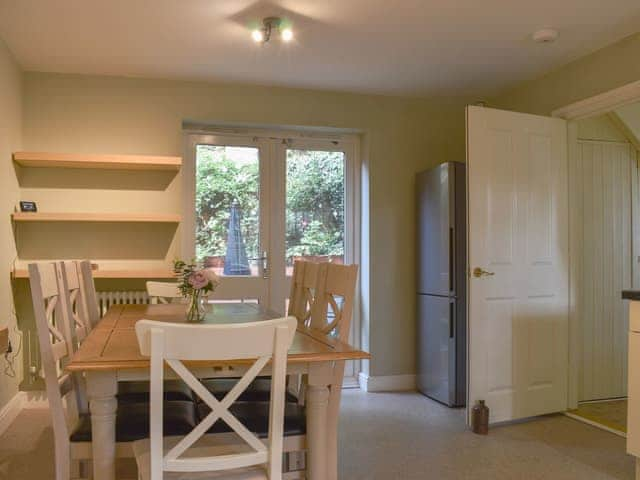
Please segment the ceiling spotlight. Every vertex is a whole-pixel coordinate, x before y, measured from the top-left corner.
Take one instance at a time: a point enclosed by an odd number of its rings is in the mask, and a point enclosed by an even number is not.
[[[262,43],[264,40],[264,35],[261,29],[256,29],[251,32],[251,36],[254,42],[258,43]]]
[[[288,25],[286,26],[281,18],[277,17],[268,17],[263,20],[263,28],[252,29],[251,36],[255,43],[266,43],[270,41],[272,32],[275,31],[279,32],[281,40],[285,42],[290,42],[293,38],[293,31]]]
[[[284,42],[288,42],[292,40],[293,38],[293,32],[290,28],[286,28],[281,30],[281,38]]]

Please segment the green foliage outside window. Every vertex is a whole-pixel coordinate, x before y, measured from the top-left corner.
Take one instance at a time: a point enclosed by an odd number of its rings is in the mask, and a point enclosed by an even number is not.
[[[232,204],[236,201],[239,203],[241,212],[241,229],[249,257],[256,257],[258,252],[258,231],[259,167],[256,151],[254,160],[233,161],[225,151],[225,147],[200,145],[197,150],[196,181],[196,257],[201,259],[207,256],[224,256],[226,252],[226,243],[228,223]]]
[[[343,255],[344,229],[344,153],[300,150],[287,150],[287,165],[286,254],[289,260],[292,256],[317,255]],[[256,149],[248,149],[239,157],[227,151],[225,147],[200,145],[197,150],[196,177],[196,254],[198,259],[207,256],[224,256],[226,252],[226,241],[229,216],[232,204],[238,202],[242,216],[241,227],[249,258],[259,256],[259,224],[258,220],[259,204],[259,166]]]
[[[310,255],[343,255],[344,246],[344,153],[334,152],[299,150],[287,150],[287,202],[286,235],[287,257]]]

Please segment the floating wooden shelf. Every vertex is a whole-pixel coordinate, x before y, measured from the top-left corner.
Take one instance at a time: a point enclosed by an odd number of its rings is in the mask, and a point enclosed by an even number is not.
[[[24,167],[57,168],[79,168],[102,169],[141,170],[159,170],[178,171],[183,163],[181,157],[164,156],[120,155],[74,154],[43,152],[14,152],[13,159],[16,163]]]
[[[160,279],[175,278],[175,274],[170,270],[93,270],[93,278],[110,279]],[[13,278],[20,279],[29,277],[27,269],[15,269],[12,274]]]
[[[142,214],[120,213],[64,213],[42,212],[16,212],[11,215],[14,222],[108,222],[163,223],[179,223],[181,219],[180,215],[174,214]]]

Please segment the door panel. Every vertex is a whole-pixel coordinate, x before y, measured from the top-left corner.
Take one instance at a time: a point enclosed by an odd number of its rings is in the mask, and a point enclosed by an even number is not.
[[[631,249],[632,181],[637,174],[633,150],[629,144],[609,142],[579,141],[576,155],[571,164],[570,188],[578,194],[572,196],[571,211],[577,218],[578,232],[583,244],[576,244],[574,260],[578,274],[576,280],[576,312],[580,321],[581,355],[578,397],[580,401],[620,397],[626,395],[628,320],[627,303],[620,298],[619,292],[632,286],[632,266],[633,258]]]
[[[566,123],[562,120],[470,106],[467,111],[469,211],[469,267],[483,269],[486,273],[479,277],[471,276],[469,282],[469,405],[483,398],[491,410],[491,422],[497,422],[565,410],[567,403],[568,334],[568,259]]]

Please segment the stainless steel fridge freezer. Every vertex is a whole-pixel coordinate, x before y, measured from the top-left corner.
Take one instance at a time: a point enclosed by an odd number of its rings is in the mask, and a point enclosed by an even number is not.
[[[450,406],[464,406],[466,401],[466,222],[466,186],[465,165],[457,162],[448,162],[421,173],[416,176],[417,228],[417,389],[429,397]]]

